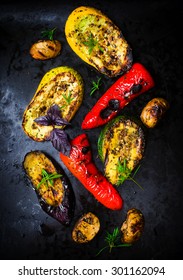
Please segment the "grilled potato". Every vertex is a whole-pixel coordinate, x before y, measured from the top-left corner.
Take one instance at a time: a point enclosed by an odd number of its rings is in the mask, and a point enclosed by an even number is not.
[[[23,116],[22,127],[25,133],[31,138],[35,141],[45,141],[49,136],[54,127],[53,125],[46,126],[38,124],[34,120],[39,117],[46,115],[47,111],[51,106],[56,104],[60,107],[60,111],[61,117],[68,121],[68,122],[72,119],[82,103],[84,90],[83,81],[79,73],[73,69],[66,66],[62,66],[52,69],[45,74],[40,83],[32,99],[27,107],[24,112]]]
[[[46,39],[48,40],[40,40],[36,42],[31,46],[30,50],[30,54],[34,59],[39,60],[47,60],[53,58],[54,58],[60,54],[61,48],[62,47],[60,42],[57,40],[52,40]]]
[[[121,241],[123,242],[121,243],[133,243],[137,241],[141,236],[144,228],[144,217],[141,211],[137,209],[133,208],[129,210],[128,210],[126,219],[123,223],[121,227],[122,237]]]
[[[143,157],[145,146],[145,136],[143,131],[140,125],[136,122],[127,117],[122,116],[118,116],[107,124],[101,132],[99,136],[98,143],[98,152],[101,159],[104,163],[105,167],[104,168],[105,175],[110,182],[115,185],[120,185],[130,174],[139,163]]]
[[[66,225],[70,224],[73,216],[75,204],[75,197],[70,183],[63,170],[54,163],[54,161],[49,158],[43,152],[39,151],[31,151],[26,154],[24,158],[23,165],[25,172],[33,187],[36,192],[38,199],[43,210],[48,214],[63,224]]]
[[[164,115],[167,110],[169,109],[169,105],[168,101],[163,98],[159,97],[155,98],[153,98],[153,99],[149,101],[143,109],[141,113],[140,117],[145,126],[149,128],[153,128],[157,125]]]
[[[65,27],[65,33],[68,43],[74,52],[84,61],[90,65],[95,68],[101,73],[106,75],[112,77],[123,74],[125,72],[131,67],[133,60],[132,54],[132,50],[119,28],[105,15],[101,11],[91,7],[82,6],[75,9],[69,16],[66,22]]]
[[[90,212],[89,212],[85,214],[84,214],[76,223],[72,232],[72,237],[75,242],[80,243],[86,243],[90,241],[95,237],[98,232],[100,228],[100,222],[97,216]]]

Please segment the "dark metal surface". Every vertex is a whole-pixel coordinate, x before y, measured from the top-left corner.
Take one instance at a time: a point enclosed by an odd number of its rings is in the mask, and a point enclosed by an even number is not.
[[[181,21],[182,13],[181,8],[175,5],[176,1],[47,1],[36,3],[15,4],[7,1],[0,8],[0,30],[1,34],[0,73],[0,136],[1,140],[0,151],[1,155],[0,168],[0,259],[7,259],[176,259],[183,259],[183,243],[182,239],[183,221],[182,217],[183,209],[183,186],[182,149],[183,137],[182,122],[183,116],[182,77],[182,69],[180,61],[182,53],[180,42],[181,35],[179,25]],[[65,21],[73,9],[81,5],[90,5],[100,9],[106,14],[120,27],[133,50],[134,61],[139,61],[147,67],[155,79],[156,85],[154,89],[140,96],[126,107],[121,113],[138,116],[146,102],[156,95],[166,98],[170,104],[170,108],[162,121],[156,128],[149,130],[147,135],[145,155],[136,179],[143,187],[143,191],[130,181],[126,181],[119,189],[124,201],[124,208],[120,211],[112,211],[100,205],[65,168],[59,160],[59,154],[49,142],[37,143],[28,138],[21,129],[22,115],[44,74],[53,67],[67,65],[76,69],[82,75],[85,85],[85,91],[83,103],[72,122],[72,126],[66,130],[72,138],[83,132],[81,128],[81,122],[84,116],[97,100],[116,79],[102,77],[103,87],[91,97],[89,93],[92,85],[91,81],[101,77],[99,73],[85,63],[71,50],[66,41],[64,31]],[[41,210],[35,193],[26,179],[22,167],[22,162],[26,153],[35,149],[47,152],[63,167],[72,183],[76,198],[75,215],[70,227],[64,227]],[[145,217],[145,227],[144,232],[140,240],[130,248],[118,248],[113,250],[111,254],[107,251],[96,257],[98,250],[105,245],[104,240],[106,230],[111,231],[116,227],[120,227],[125,218],[127,210],[132,207],[136,207],[141,210]],[[32,43],[39,39],[42,30],[53,28],[57,26],[57,38],[62,42],[62,52],[57,58],[44,62],[33,60],[29,54],[29,49]],[[101,222],[101,230],[94,240],[85,245],[77,245],[72,241],[71,232],[75,222],[86,211],[93,211],[99,218]],[[102,172],[103,167],[97,155],[97,141],[101,128],[86,131],[92,146],[93,158],[98,167]]]

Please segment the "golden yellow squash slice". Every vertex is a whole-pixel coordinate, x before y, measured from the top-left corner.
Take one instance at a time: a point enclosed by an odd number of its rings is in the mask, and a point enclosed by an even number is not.
[[[54,127],[53,125],[42,125],[35,122],[35,119],[46,115],[48,110],[54,105],[58,106],[60,110],[60,114],[62,118],[69,122],[72,119],[82,103],[84,90],[83,81],[79,73],[72,68],[65,66],[59,66],[61,67],[54,68],[47,72],[42,79],[32,99],[27,107],[24,112],[23,116],[22,127],[25,133],[31,138],[36,141],[45,141],[49,136]],[[62,127],[57,126],[58,129]]]
[[[113,77],[124,73],[131,67],[133,58],[131,48],[126,40],[123,35],[121,31],[110,19],[99,10],[92,7],[81,6],[75,9],[69,16],[66,22],[65,27],[65,33],[68,43],[74,52],[84,61],[95,68],[100,72],[108,76]]]

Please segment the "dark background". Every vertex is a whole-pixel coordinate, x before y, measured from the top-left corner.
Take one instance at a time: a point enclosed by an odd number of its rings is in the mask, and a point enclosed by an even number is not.
[[[183,259],[183,188],[182,147],[183,139],[182,120],[183,116],[182,77],[182,66],[181,61],[182,55],[181,38],[182,8],[174,1],[116,1],[53,1],[35,2],[21,4],[17,2],[7,1],[0,6],[0,78],[0,136],[1,140],[0,151],[1,156],[0,169],[0,259]],[[72,138],[83,132],[87,132],[92,148],[94,161],[102,172],[103,166],[97,155],[97,141],[101,128],[97,128],[90,131],[81,131],[81,121],[88,111],[97,100],[117,78],[104,77],[95,70],[86,64],[71,50],[66,41],[64,31],[65,22],[72,10],[81,5],[89,5],[102,10],[121,30],[132,48],[134,60],[142,63],[151,73],[155,80],[155,87],[150,91],[143,94],[129,104],[121,113],[139,116],[146,102],[156,96],[164,97],[169,101],[170,107],[161,123],[154,129],[148,130],[147,135],[145,155],[140,169],[135,178],[143,187],[143,191],[130,181],[126,181],[123,185],[118,188],[124,200],[124,208],[120,211],[114,211],[107,209],[96,201],[92,196],[66,169],[59,160],[59,154],[49,142],[37,143],[27,137],[22,130],[21,125],[23,112],[30,101],[43,75],[52,68],[63,65],[67,65],[76,69],[81,75],[85,84],[85,91],[83,103],[72,121],[72,126],[66,129],[67,133]],[[70,227],[64,227],[41,210],[35,193],[26,178],[22,166],[22,162],[26,153],[35,148],[48,153],[62,166],[71,181],[76,198],[75,214]],[[113,249],[111,255],[107,250],[96,258],[97,251],[105,245],[104,239],[107,231],[112,232],[115,227],[120,227],[126,216],[127,210],[134,206],[143,212],[145,219],[145,228],[141,239],[131,247]],[[44,62],[33,60],[29,54],[29,48],[36,41],[41,38],[41,31],[57,27],[56,38],[62,42],[62,52],[57,58]],[[87,211],[92,211],[99,217],[101,224],[100,232],[91,242],[85,245],[79,245],[74,243],[71,238],[71,231],[78,218]],[[102,87],[91,97],[89,93],[92,86],[91,81],[96,80],[102,76]]]

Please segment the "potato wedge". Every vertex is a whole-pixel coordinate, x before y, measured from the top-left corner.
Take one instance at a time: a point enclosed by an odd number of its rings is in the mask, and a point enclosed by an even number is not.
[[[23,167],[25,171],[27,176],[31,183],[38,197],[41,206],[44,211],[51,216],[56,219],[60,222],[66,225],[70,223],[73,216],[74,209],[75,203],[75,197],[70,183],[63,170],[58,166],[47,156],[42,152],[37,150],[29,152],[25,155],[23,163]]]
[[[82,103],[84,90],[83,81],[79,73],[72,68],[65,66],[54,68],[47,72],[42,79],[39,85],[37,90],[29,104],[25,110],[23,116],[22,127],[25,133],[31,138],[35,141],[45,141],[49,136],[54,127],[53,125],[46,126],[38,124],[34,120],[39,117],[46,115],[48,109],[55,104],[59,106],[60,110],[61,117],[68,121],[68,122],[72,119]],[[63,126],[61,127],[57,126],[57,128],[63,128]]]
[[[96,69],[101,73],[106,75],[110,77],[121,75],[128,70],[131,66],[133,61],[132,52],[131,48],[126,40],[123,35],[121,31],[110,19],[99,10],[95,8],[91,7],[82,6],[75,9],[69,16],[66,22],[65,27],[65,33],[68,43],[74,52],[84,61]]]
[[[100,222],[97,216],[91,212],[87,212],[89,213],[84,214],[77,222],[74,227],[72,233],[72,238],[75,242],[80,243],[86,243],[90,241],[95,237],[98,232],[100,228]]]
[[[123,242],[121,243],[133,243],[137,241],[141,236],[144,228],[144,217],[141,211],[135,208],[133,208],[128,210],[126,219],[123,223],[121,227],[122,237],[121,241]]]

